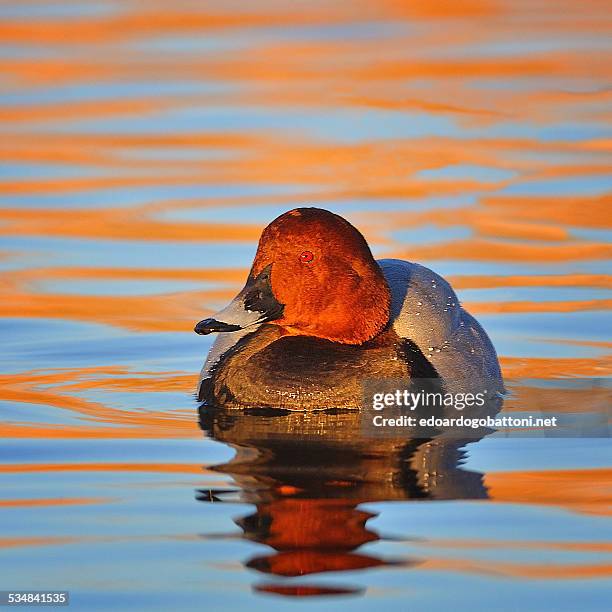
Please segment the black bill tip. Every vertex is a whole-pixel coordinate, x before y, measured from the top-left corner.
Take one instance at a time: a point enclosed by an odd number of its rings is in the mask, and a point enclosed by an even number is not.
[[[230,332],[240,330],[242,326],[222,322],[212,318],[208,318],[201,321],[195,326],[194,331],[200,335],[206,335],[215,332]]]

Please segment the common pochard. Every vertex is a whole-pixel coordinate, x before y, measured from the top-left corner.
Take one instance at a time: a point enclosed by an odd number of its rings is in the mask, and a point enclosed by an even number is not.
[[[246,285],[227,307],[196,325],[197,334],[219,333],[200,374],[198,396],[201,401],[228,408],[256,407],[307,410],[331,408],[359,408],[363,404],[363,381],[385,379],[402,380],[438,378],[453,391],[472,390],[480,384],[501,392],[503,384],[495,349],[481,325],[461,307],[453,289],[440,275],[418,264],[394,259],[375,260],[363,235],[344,218],[319,208],[297,208],[278,217],[263,230]]]

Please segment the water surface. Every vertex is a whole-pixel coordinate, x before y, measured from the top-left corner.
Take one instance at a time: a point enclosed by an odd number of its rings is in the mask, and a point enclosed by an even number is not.
[[[192,392],[211,340],[192,333],[193,324],[225,303],[243,283],[262,227],[281,212],[299,205],[317,205],[345,215],[364,232],[376,255],[421,261],[450,279],[465,306],[480,319],[496,346],[512,392],[505,409],[511,412],[589,410],[607,400],[551,381],[610,376],[610,205],[610,21],[606,2],[471,0],[467,2],[284,2],[28,1],[0,4],[0,334],[2,338],[0,401],[0,589],[70,589],[73,609],[266,609],[295,605],[345,609],[513,609],[604,610],[609,600],[612,462],[608,438],[486,437],[464,445],[404,440],[372,447],[352,435],[351,415],[286,416],[199,414]]]

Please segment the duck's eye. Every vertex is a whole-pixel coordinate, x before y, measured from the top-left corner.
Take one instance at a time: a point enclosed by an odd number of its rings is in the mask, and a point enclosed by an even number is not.
[[[311,263],[314,259],[314,254],[310,251],[303,251],[300,256],[300,261],[303,263]]]

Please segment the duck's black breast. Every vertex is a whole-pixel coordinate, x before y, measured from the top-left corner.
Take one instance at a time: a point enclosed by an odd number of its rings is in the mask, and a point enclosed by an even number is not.
[[[358,408],[362,405],[363,380],[387,378],[407,380],[411,377],[434,378],[438,375],[418,348],[408,340],[398,338],[391,329],[370,342],[359,346],[342,344],[310,336],[283,335],[283,330],[275,325],[264,325],[252,334],[246,336],[227,352],[211,370],[209,378],[203,380],[200,388],[199,399],[215,405],[233,408],[255,407],[278,408],[293,410],[309,410],[331,408]]]

